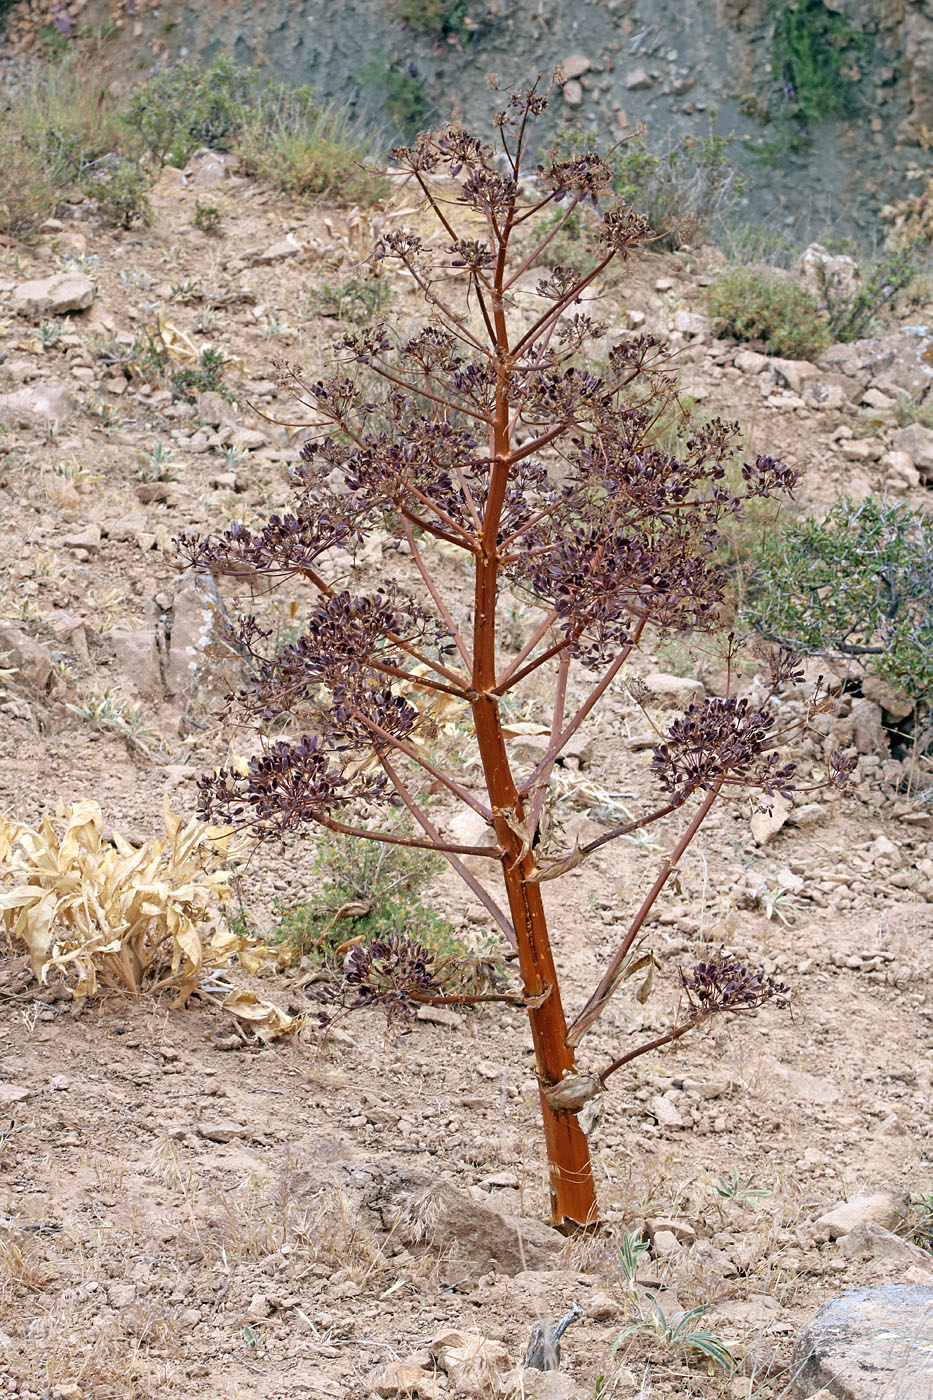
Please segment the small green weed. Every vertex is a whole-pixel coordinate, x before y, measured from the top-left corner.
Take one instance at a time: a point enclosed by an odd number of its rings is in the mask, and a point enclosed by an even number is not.
[[[195,228],[211,236],[221,236],[223,232],[223,215],[221,209],[216,205],[196,199],[192,223]]]
[[[158,441],[153,446],[137,470],[137,476],[140,481],[147,482],[153,481],[170,482],[179,481],[183,474],[183,468],[179,462],[173,449]]]
[[[116,732],[129,737],[139,743],[154,735],[154,731],[146,722],[141,706],[120,695],[112,686],[101,686],[96,684],[79,705],[69,704],[66,708],[96,730]]]
[[[820,304],[812,294],[788,278],[746,267],[736,267],[721,275],[707,290],[706,302],[716,335],[731,336],[738,340],[759,343],[767,353],[790,359],[813,359],[830,343],[830,334]]]
[[[309,311],[314,315],[329,316],[361,326],[381,317],[388,311],[393,299],[393,293],[387,279],[364,277],[354,275],[338,283],[324,283],[309,291],[307,301]]]
[[[627,1341],[635,1337],[644,1336],[661,1345],[668,1351],[686,1356],[695,1353],[707,1357],[727,1372],[734,1371],[736,1359],[728,1346],[707,1328],[696,1326],[709,1310],[709,1304],[703,1304],[677,1312],[668,1318],[655,1297],[650,1294],[638,1294],[637,1301],[639,1316],[622,1330],[612,1348],[612,1356]],[[649,1306],[645,1307],[645,1297]]]
[[[901,428],[916,424],[933,429],[933,398],[923,404],[904,393],[898,393],[895,408],[891,411],[891,417],[896,426]]]
[[[208,391],[223,391],[223,381],[226,363],[223,352],[207,345],[200,353],[197,366],[187,366],[174,372],[171,377],[175,389],[184,397],[193,402],[199,394]]]
[[[58,343],[64,331],[64,326],[60,320],[55,319],[51,321],[45,320],[41,321],[39,328],[39,336],[42,347],[46,350],[54,348]]]
[[[758,1186],[753,1173],[742,1178],[737,1168],[733,1166],[728,1176],[720,1175],[715,1186],[716,1193],[719,1197],[749,1209],[757,1209],[763,1200],[774,1193],[768,1188]]]
[[[439,873],[442,863],[410,848],[352,838],[326,837],[319,842],[311,873],[320,887],[307,901],[288,907],[278,905],[279,921],[274,931],[275,940],[289,943],[314,963],[333,964],[337,949],[351,941],[367,942],[400,933],[434,947],[451,939],[450,925],[422,902],[421,895]]]
[[[929,1195],[911,1195],[909,1204],[907,1237],[916,1245],[933,1252],[933,1192]]]

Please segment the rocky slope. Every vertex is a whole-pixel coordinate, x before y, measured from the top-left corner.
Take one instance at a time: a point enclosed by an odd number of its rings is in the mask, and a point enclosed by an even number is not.
[[[555,115],[614,140],[645,123],[649,147],[658,151],[687,135],[703,139],[711,129],[733,138],[733,155],[746,170],[747,192],[735,217],[790,228],[797,237],[845,235],[876,242],[878,208],[920,191],[933,135],[933,13],[928,0],[837,0],[823,8],[817,0],[777,9],[769,0],[550,0],[547,4],[476,0],[460,6],[412,6],[413,11],[454,14],[447,28],[427,34],[400,22],[390,0],[350,0],[327,6],[295,0],[261,0],[258,4],[140,0],[110,5],[101,0],[28,0],[13,7],[9,19],[13,51],[33,45],[43,26],[64,36],[106,33],[101,49],[117,79],[184,56],[205,56],[221,50],[298,84],[307,82],[395,136],[405,125],[457,116],[481,129],[489,114],[485,76],[492,71],[503,84],[524,83],[561,65],[566,79]],[[800,45],[801,62],[776,70],[773,37],[776,19],[788,9],[812,15],[813,24],[842,19],[853,37],[837,51],[835,38],[816,40],[806,26],[793,42]],[[785,119],[795,104],[791,75],[808,73],[815,44],[816,57],[831,55],[829,85],[811,94],[816,108],[840,101],[845,110],[797,127]]]
[[[507,1392],[533,1329],[579,1306],[557,1377],[526,1372],[525,1397],[592,1400],[601,1374],[620,1400],[647,1393],[744,1400],[774,1376],[781,1392],[796,1333],[841,1287],[906,1281],[922,1293],[933,1279],[930,1256],[903,1238],[930,1183],[930,931],[933,915],[929,765],[892,749],[890,696],[866,686],[846,692],[803,758],[817,767],[825,745],[844,744],[859,757],[851,793],[819,796],[752,828],[741,807],[721,811],[656,922],[660,990],[646,1006],[621,997],[592,1043],[597,1053],[665,1026],[677,1002],[677,967],[719,941],[794,985],[794,1019],[771,1009],[617,1077],[593,1140],[607,1227],[601,1239],[563,1243],[539,1226],[547,1186],[535,1115],[535,1083],[520,1012],[434,1010],[398,1040],[369,1012],[322,1037],[309,989],[292,977],[254,983],[299,1019],[300,1030],[268,1047],[235,1024],[209,983],[184,1012],[156,999],[107,998],[80,1014],[62,987],[37,987],[17,946],[0,954],[0,1384],[19,1400],[122,1400],[131,1397],[490,1397]],[[200,587],[180,573],[170,540],[182,530],[256,519],[288,500],[285,472],[298,448],[291,403],[269,368],[282,355],[315,369],[342,328],[327,302],[342,279],[365,271],[378,219],[287,203],[208,152],[157,182],[152,229],[126,234],[101,227],[88,202],[74,204],[32,244],[0,247],[0,525],[5,541],[0,649],[0,807],[32,822],[64,803],[94,796],[111,828],[138,842],[160,834],[163,795],[188,814],[196,776],[223,752],[211,711],[238,667],[216,625],[224,606],[267,606],[270,626],[295,621],[287,607]],[[899,390],[930,395],[930,337],[911,320],[810,362],[779,360],[713,337],[701,301],[719,255],[640,258],[600,306],[614,334],[638,326],[667,335],[682,364],[682,388],[704,408],[742,419],[750,451],[767,450],[804,469],[803,504],[884,490],[924,507],[933,470],[930,430],[897,429],[890,411]],[[660,825],[653,845],[610,845],[571,876],[554,911],[569,997],[580,1001],[674,828]],[[568,838],[604,830],[605,802],[644,788],[652,734],[637,706],[616,695],[565,768]],[[697,1365],[649,1331],[611,1349],[633,1306],[618,1249],[633,1228],[651,1245],[637,1273],[670,1315],[697,1304],[739,1361],[731,1380]],[[258,927],[269,927],[274,897],[293,902],[307,891],[307,854],[267,851],[251,864],[240,895]],[[643,660],[667,706],[722,684],[714,658],[665,652]],[[172,382],[210,344],[226,356],[225,390],[188,395]],[[445,878],[434,905],[467,935],[485,917],[464,890]],[[390,539],[374,538],[355,573],[369,587],[405,568]],[[226,211],[223,239],[191,227],[196,200],[208,197]],[[401,278],[388,284],[393,316],[403,321],[418,304]],[[159,368],[145,356],[149,336],[166,350]]]

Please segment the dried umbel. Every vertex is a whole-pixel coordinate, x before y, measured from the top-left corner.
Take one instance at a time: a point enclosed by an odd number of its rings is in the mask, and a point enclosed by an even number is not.
[[[279,379],[293,391],[308,434],[292,476],[295,505],[254,531],[239,525],[211,539],[183,539],[181,551],[192,565],[250,583],[302,582],[310,594],[303,635],[279,650],[252,617],[243,622],[240,642],[253,667],[251,679],[231,701],[232,715],[260,735],[259,756],[202,780],[201,815],[248,826],[259,837],[291,837],[313,826],[438,851],[463,878],[518,958],[521,996],[462,994],[461,1001],[510,1000],[526,1007],[536,1055],[555,1224],[589,1224],[597,1213],[584,1121],[605,1078],[654,1041],[600,1070],[577,1065],[578,1046],[636,963],[645,919],[718,798],[793,793],[797,781],[786,747],[809,716],[781,725],[773,704],[780,688],[799,679],[796,661],[765,657],[769,680],[756,702],[731,693],[692,706],[659,737],[652,763],[661,798],[571,853],[550,848],[546,828],[549,783],[561,754],[648,637],[716,631],[726,590],[716,551],[719,529],[750,500],[784,496],[797,474],[769,456],[740,459],[736,424],[715,418],[691,427],[676,451],[660,445],[658,415],[676,411],[675,375],[657,338],[624,334],[605,350],[600,374],[585,365],[586,351],[607,329],[588,313],[588,290],[612,263],[623,264],[652,233],[636,212],[613,204],[611,166],[594,151],[543,159],[532,182],[522,178],[545,94],[512,94],[495,120],[496,148],[452,125],[393,153],[438,234],[395,228],[384,235],[374,256],[401,269],[425,299],[421,325],[376,323],[337,342],[333,363],[319,376],[283,364]],[[684,823],[589,999],[568,1025],[542,897],[542,884],[578,866],[599,847],[682,812]],[[398,940],[351,953],[340,994],[342,1004],[379,1005],[404,1014],[419,1000],[441,1000],[430,961],[416,943]],[[333,576],[332,551],[354,554],[377,527],[400,549],[397,584],[378,593]],[[544,751],[523,769],[509,754],[503,709],[547,679],[550,695]],[[585,274],[549,261],[551,241],[584,201],[600,210],[601,240],[596,265]],[[438,715],[450,709],[471,731],[486,792],[478,794],[437,750]],[[695,1011],[668,1039],[734,1006],[735,984],[729,992],[692,987]],[[450,807],[463,804],[487,825],[489,840],[467,844],[450,835]],[[414,833],[372,822],[389,803],[406,807]],[[458,554],[471,579],[466,604],[443,558]],[[517,598],[531,620],[518,642],[509,609]],[[845,762],[832,758],[828,780],[844,781]]]

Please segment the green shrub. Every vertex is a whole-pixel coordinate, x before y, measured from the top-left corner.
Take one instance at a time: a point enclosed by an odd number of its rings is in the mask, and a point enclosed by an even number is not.
[[[226,363],[223,352],[209,346],[201,350],[197,366],[185,367],[175,371],[171,377],[172,383],[177,392],[190,401],[194,401],[199,394],[210,391],[223,392],[223,381]]]
[[[87,196],[96,202],[102,212],[109,220],[128,230],[134,222],[148,224],[152,218],[148,195],[151,180],[137,162],[126,157],[112,157],[94,165],[82,175],[81,186]]]
[[[767,353],[790,359],[812,359],[830,343],[829,331],[819,304],[813,295],[789,279],[751,268],[739,267],[730,270],[717,279],[707,290],[707,305],[716,335],[730,336],[743,341],[760,343]]]
[[[23,238],[34,232],[54,212],[66,182],[58,171],[24,137],[14,124],[0,119],[0,234]]]
[[[132,95],[127,110],[127,120],[136,129],[153,158],[183,167],[196,149],[206,146],[219,151],[231,151],[243,129],[249,112],[262,101],[269,82],[254,70],[243,67],[221,54],[207,68],[191,63],[182,63],[156,75]]]
[[[374,205],[385,197],[391,187],[383,175],[373,170],[374,154],[371,142],[338,109],[326,108],[298,115],[280,115],[270,122],[265,115],[248,122],[238,147],[247,172],[266,180],[276,188],[294,197],[315,195],[329,197],[342,204]]]
[[[26,86],[11,83],[0,100],[0,232],[26,237],[54,212],[66,193],[79,184],[84,171],[109,154],[133,154],[133,134],[127,129],[106,90],[94,80],[93,74],[69,59],[39,68]]]
[[[391,0],[393,10],[397,19],[406,25],[412,32],[437,41],[453,37],[463,42],[468,41],[481,26],[481,20],[471,17],[470,0]]]
[[[787,531],[764,533],[757,547],[757,566],[749,585],[748,620],[763,636],[800,651],[830,655],[864,667],[889,683],[900,696],[917,702],[933,697],[933,526],[907,506],[889,504],[870,497],[858,504],[844,498],[837,501],[822,521],[806,518]]]
[[[155,158],[182,167],[199,147],[240,153],[249,173],[261,177],[291,196],[329,195],[344,203],[374,203],[389,190],[384,178],[372,175],[373,145],[338,109],[322,105],[310,87],[274,83],[256,70],[243,67],[221,55],[207,69],[185,62],[157,75],[131,97],[127,118]]]
[[[429,100],[414,64],[395,60],[370,64],[363,72],[364,86],[375,88],[390,120],[397,132],[407,140],[415,138],[419,132],[427,128],[437,113]]]
[[[852,112],[857,104],[856,83],[860,74],[854,60],[867,46],[867,36],[853,26],[846,15],[817,0],[776,0],[773,6],[772,73],[784,96],[790,119],[804,127],[834,116],[843,116]]]
[[[645,215],[659,237],[655,245],[670,248],[701,242],[708,237],[713,226],[735,206],[744,188],[743,178],[732,153],[733,138],[716,135],[711,126],[705,137],[690,134],[658,151],[651,151],[640,141],[628,142],[611,160],[616,173],[615,189],[622,199]]]
[[[819,296],[831,338],[835,341],[846,342],[869,335],[877,317],[891,308],[898,293],[909,285],[919,273],[919,260],[915,248],[904,247],[889,253],[867,268],[857,286],[852,290],[835,280],[825,264],[818,259],[814,264]]]

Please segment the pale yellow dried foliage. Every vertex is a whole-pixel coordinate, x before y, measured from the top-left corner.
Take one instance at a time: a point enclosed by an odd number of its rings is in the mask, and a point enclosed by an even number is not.
[[[882,217],[891,225],[886,241],[893,247],[907,247],[917,244],[928,247],[933,239],[933,178],[921,193],[882,208]]]
[[[220,927],[220,903],[229,893],[230,866],[244,858],[250,841],[204,825],[195,818],[186,824],[165,805],[166,838],[136,847],[115,833],[105,841],[103,816],[96,802],[83,800],[34,828],[0,818],[0,924],[13,944],[25,944],[35,976],[44,983],[53,969],[72,977],[75,998],[96,994],[100,988],[120,989],[136,996],[144,986],[152,990],[171,986],[182,1004],[195,988],[203,966],[205,941]]]

